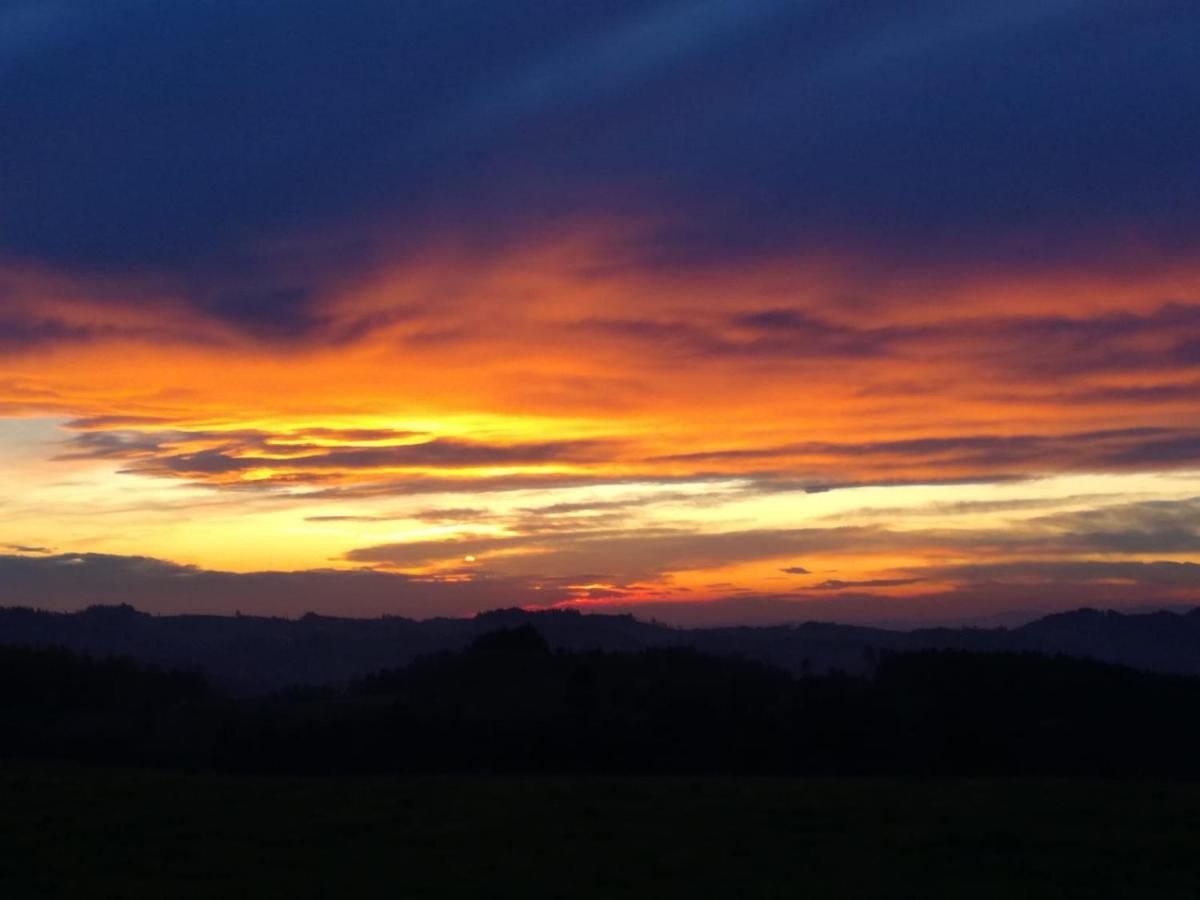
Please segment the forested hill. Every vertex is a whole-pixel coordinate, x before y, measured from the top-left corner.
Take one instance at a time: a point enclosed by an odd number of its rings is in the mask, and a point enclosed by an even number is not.
[[[128,606],[106,606],[73,613],[53,613],[21,608],[0,608],[0,645],[57,646],[97,656],[121,655],[160,666],[202,669],[220,687],[251,693],[289,685],[343,683],[373,671],[404,665],[422,655],[465,647],[480,634],[530,622],[554,649],[628,651],[656,647],[686,647],[717,656],[733,656],[777,666],[795,674],[820,674],[835,670],[855,675],[871,672],[881,653],[930,649],[1029,652],[1085,657],[1165,673],[1200,674],[1200,612],[1129,614],[1090,610],[1052,615],[1014,629],[940,628],[906,632],[822,623],[768,627],[677,629],[627,616],[587,615],[572,611],[529,612],[503,609],[467,619],[346,619],[308,615],[295,620],[246,616],[151,616]]]
[[[293,688],[259,697],[237,698],[213,689],[200,674],[159,670],[121,659],[94,659],[55,649],[0,647],[0,714],[6,724],[0,757],[296,774],[391,772],[531,772],[1121,776],[1195,778],[1200,771],[1200,719],[1188,713],[1200,704],[1200,678],[1142,672],[1092,661],[1039,655],[931,650],[883,655],[870,676],[812,675],[800,677],[761,663],[670,647],[623,652],[553,650],[532,624],[480,634],[465,650],[436,653],[337,687]]]

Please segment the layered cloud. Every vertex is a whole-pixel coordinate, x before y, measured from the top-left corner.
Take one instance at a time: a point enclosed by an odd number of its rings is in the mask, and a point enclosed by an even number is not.
[[[388,429],[193,430],[112,417],[99,417],[66,423],[80,432],[66,441],[57,458],[66,461],[114,461],[122,473],[182,479],[215,487],[258,488],[309,486],[327,495],[439,493],[454,485],[480,491],[514,490],[541,483],[552,485],[627,482],[708,482],[736,478],[750,481],[747,490],[813,492],[857,485],[1017,480],[1060,472],[1112,472],[1195,468],[1200,466],[1200,428],[1147,427],[1060,434],[972,434],[884,441],[819,441],[726,448],[721,433],[693,440],[693,445],[713,441],[714,447],[661,455],[661,443],[653,438],[586,438],[530,442],[492,442]],[[570,512],[570,502],[545,507]]]
[[[1200,565],[1183,563],[1066,564],[1022,563],[957,569],[953,587],[895,596],[876,592],[879,588],[922,583],[921,579],[830,580],[807,591],[771,594],[744,592],[713,600],[647,598],[632,604],[624,590],[594,590],[583,596],[559,580],[494,577],[469,579],[419,578],[394,573],[326,570],[233,573],[186,567],[151,558],[88,554],[34,556],[0,556],[1,603],[55,610],[76,610],[92,604],[128,603],[157,614],[199,613],[229,615],[240,612],[293,617],[309,611],[324,615],[366,617],[397,615],[421,618],[468,615],[477,611],[518,605],[535,608],[565,604],[590,611],[634,612],[683,625],[769,624],[807,620],[855,622],[901,626],[978,620],[1013,621],[1087,604],[1147,608],[1186,603],[1200,584]]]
[[[401,570],[419,570],[433,563],[454,564],[468,558],[473,566],[529,575],[565,575],[608,570],[605,578],[652,582],[672,572],[718,568],[739,562],[813,556],[849,557],[916,552],[936,556],[1002,553],[1007,556],[1059,558],[1099,553],[1132,556],[1200,553],[1200,497],[1185,500],[1111,504],[1096,508],[1027,517],[972,526],[890,528],[872,524],[837,524],[800,528],[760,528],[714,531],[666,527],[630,529],[605,517],[576,517],[552,524],[520,516],[505,520],[505,534],[406,542],[356,549],[347,554],[350,560]],[[896,587],[917,583],[925,572],[943,579],[957,572],[1023,572],[1024,561],[979,566],[923,564],[903,578],[853,580],[829,579],[808,584],[809,590]],[[1142,563],[1080,562],[1062,562],[1062,571],[1088,571],[1135,572]],[[782,570],[791,575],[813,575],[809,569],[795,565]]]

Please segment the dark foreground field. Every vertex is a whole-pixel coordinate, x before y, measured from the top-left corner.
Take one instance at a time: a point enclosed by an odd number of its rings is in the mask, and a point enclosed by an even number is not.
[[[0,764],[0,897],[9,898],[383,898],[795,897],[812,898],[1194,898],[1200,895],[1200,785],[1135,782],[830,780],[500,777],[258,778],[4,764]]]

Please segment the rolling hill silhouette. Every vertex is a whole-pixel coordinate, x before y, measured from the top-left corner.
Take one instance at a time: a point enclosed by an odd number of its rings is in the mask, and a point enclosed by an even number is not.
[[[0,608],[0,645],[55,646],[95,656],[120,655],[163,667],[203,669],[216,685],[241,693],[254,693],[296,684],[341,684],[375,671],[404,665],[421,656],[463,648],[484,633],[531,623],[553,649],[625,651],[682,646],[715,656],[736,657],[779,667],[794,674],[840,672],[859,675],[872,671],[881,654],[936,649],[1064,654],[1164,673],[1200,674],[1200,611],[1128,614],[1090,609],[1052,615],[1016,628],[939,628],[908,631],[819,623],[766,627],[674,628],[624,615],[586,615],[573,611],[496,610],[467,619],[344,619],[308,614],[296,620],[247,616],[152,616],[125,605],[92,607],[77,613],[52,613],[23,608]]]

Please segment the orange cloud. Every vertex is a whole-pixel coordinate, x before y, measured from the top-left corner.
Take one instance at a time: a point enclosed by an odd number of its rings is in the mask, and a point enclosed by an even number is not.
[[[136,483],[160,504],[170,489],[227,492],[188,529],[150,534],[126,511],[111,536],[71,524],[75,538],[114,553],[153,540],[163,555],[206,565],[295,567],[301,558],[338,567],[411,564],[412,571],[469,580],[497,571],[547,584],[578,598],[719,597],[732,591],[781,589],[779,571],[807,550],[776,535],[808,531],[815,492],[847,487],[903,493],[921,485],[1016,486],[1036,496],[1043,478],[1188,476],[1200,463],[1200,307],[1188,275],[1130,270],[1104,277],[1039,271],[994,278],[864,275],[833,259],[681,270],[616,265],[608,225],[523,250],[466,262],[448,251],[334,286],[301,336],[269,341],[133,285],[122,302],[89,303],[84,287],[23,276],[21,297],[52,296],[5,310],[13,339],[0,361],[0,415],[53,418],[58,438],[42,445],[35,482],[55,498],[54,466],[114,498]],[[897,510],[883,545],[847,533],[820,548],[809,580],[786,590],[910,594],[941,584],[950,565],[1007,561],[1024,552],[1019,521],[1007,542],[909,541],[915,503]],[[43,503],[44,513],[24,512],[14,545],[54,544],[74,514]],[[219,532],[240,507],[264,529],[235,549]],[[478,514],[461,521],[428,519],[420,497]],[[1156,481],[1157,498],[1186,500],[1191,482]],[[519,513],[532,508],[576,510],[555,515],[580,520],[548,528],[552,514]],[[1072,560],[1118,551],[1059,546]],[[746,516],[771,516],[770,527],[747,527]],[[1194,551],[1162,549],[1178,562]]]

